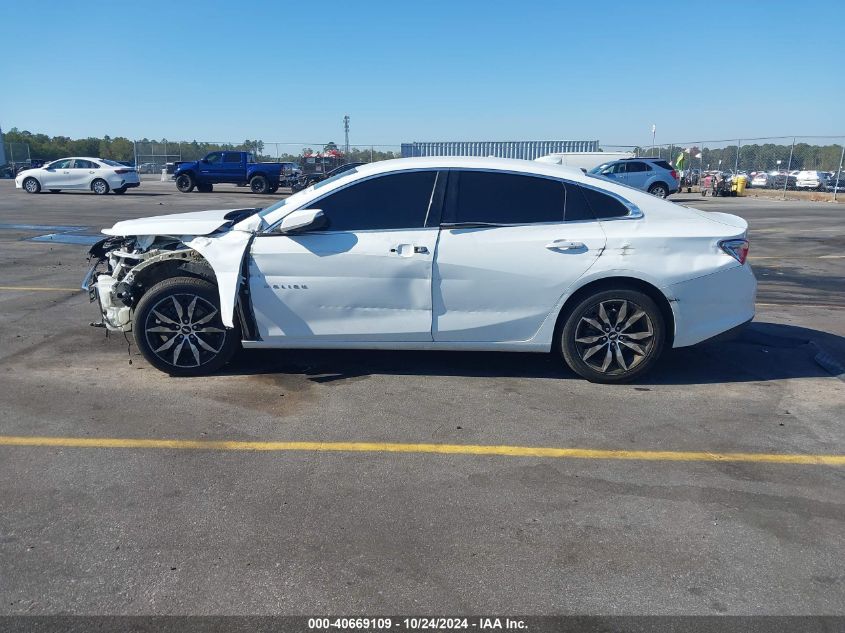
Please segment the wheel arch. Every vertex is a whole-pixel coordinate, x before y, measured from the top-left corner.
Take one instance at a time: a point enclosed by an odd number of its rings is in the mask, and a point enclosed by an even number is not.
[[[554,329],[553,341],[557,341],[561,331],[572,309],[582,300],[588,296],[602,291],[614,289],[630,289],[642,292],[654,300],[660,310],[665,322],[666,340],[666,345],[671,348],[675,337],[675,317],[670,301],[660,288],[652,283],[641,278],[623,275],[615,275],[591,280],[570,293],[559,310]]]

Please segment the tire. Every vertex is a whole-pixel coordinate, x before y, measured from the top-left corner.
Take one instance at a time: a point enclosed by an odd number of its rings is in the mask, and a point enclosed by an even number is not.
[[[249,185],[252,192],[258,194],[263,194],[268,192],[269,188],[269,184],[267,178],[261,175],[256,175],[250,180]]]
[[[196,187],[197,191],[201,193],[211,193],[213,190],[213,185],[211,184],[197,184]]]
[[[49,189],[50,193],[57,193],[61,191],[60,189]]]
[[[179,191],[183,193],[189,193],[193,190],[195,186],[195,182],[193,176],[187,173],[183,173],[176,177],[176,186]]]
[[[139,301],[133,315],[133,334],[140,351],[149,363],[158,369],[173,376],[195,376],[211,374],[228,363],[240,345],[240,331],[238,327],[227,329],[222,324],[219,305],[219,294],[216,286],[207,280],[190,277],[175,277],[158,282]]]
[[[642,292],[630,289],[603,290],[582,300],[569,311],[559,336],[558,345],[566,363],[574,372],[592,382],[609,384],[627,382],[635,379],[649,370],[659,358],[665,345],[665,324],[661,311],[652,299]]]
[[[29,178],[25,178],[22,184],[23,189],[28,193],[33,194],[40,193],[41,189],[40,183],[36,180],[38,179],[31,177],[27,177]]]
[[[92,181],[91,185],[91,189],[95,194],[100,195],[106,195],[109,191],[109,187],[108,183],[104,180],[99,178]]]
[[[669,191],[668,186],[663,183],[654,183],[649,187],[648,192],[649,193],[656,196],[660,198],[665,198],[669,195]]]
[[[126,193],[127,189],[128,188],[122,187],[120,188],[114,189],[113,192],[115,194],[121,195]]]

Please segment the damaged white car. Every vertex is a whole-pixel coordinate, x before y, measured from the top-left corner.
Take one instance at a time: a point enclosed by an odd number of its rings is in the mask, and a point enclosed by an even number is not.
[[[485,158],[419,158],[380,162],[351,169],[266,208],[187,213],[120,222],[102,232],[110,236],[90,249],[93,265],[83,285],[99,306],[106,329],[133,333],[141,352],[152,365],[173,375],[199,375],[215,371],[229,361],[238,348],[355,348],[558,352],[575,373],[597,382],[629,381],[651,368],[666,347],[689,346],[736,328],[753,319],[756,282],[747,262],[747,222],[736,216],[692,210],[570,168],[525,161]]]

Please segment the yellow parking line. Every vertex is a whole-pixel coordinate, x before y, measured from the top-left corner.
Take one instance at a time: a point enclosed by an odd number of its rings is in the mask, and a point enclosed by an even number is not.
[[[725,453],[698,451],[669,451],[613,450],[494,445],[429,444],[421,443],[242,441],[111,438],[89,438],[22,436],[0,436],[0,446],[87,448],[118,448],[229,451],[282,452],[298,451],[315,452],[419,453],[476,455],[491,456],[568,458],[585,459],[695,462],[745,462],[841,466],[845,466],[845,455],[780,454],[758,453]]]
[[[80,288],[43,287],[13,286],[0,286],[0,291],[22,291],[45,292],[81,292]]]

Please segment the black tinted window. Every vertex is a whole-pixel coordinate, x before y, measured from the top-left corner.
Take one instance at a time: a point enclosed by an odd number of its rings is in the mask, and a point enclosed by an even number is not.
[[[629,211],[627,207],[615,197],[586,187],[580,187],[581,190],[589,205],[595,217],[600,219],[605,218],[628,216]]]
[[[650,170],[649,166],[645,163],[637,161],[627,162],[627,173],[638,172],[644,172]]]
[[[400,173],[377,177],[350,186],[327,196],[312,206],[322,209],[328,221],[326,230],[352,231],[357,230],[381,229],[419,228],[425,226],[425,220],[437,172],[431,171]]]
[[[565,188],[566,193],[564,217],[565,221],[575,221],[594,220],[595,218],[582,192],[582,188],[573,183],[566,183]]]
[[[241,163],[241,157],[239,153],[231,152],[227,152],[223,154],[223,163]]]
[[[459,176],[456,195],[450,193],[449,198],[457,208],[448,210],[446,221],[463,222],[481,222],[497,224],[514,224],[552,222],[561,222],[563,218],[564,200],[564,190],[561,182],[544,178],[503,173],[488,172],[462,171]]]
[[[672,171],[670,170],[674,169],[672,165],[668,162],[664,160],[656,160],[658,161],[654,161],[654,164],[662,168],[668,170]]]

